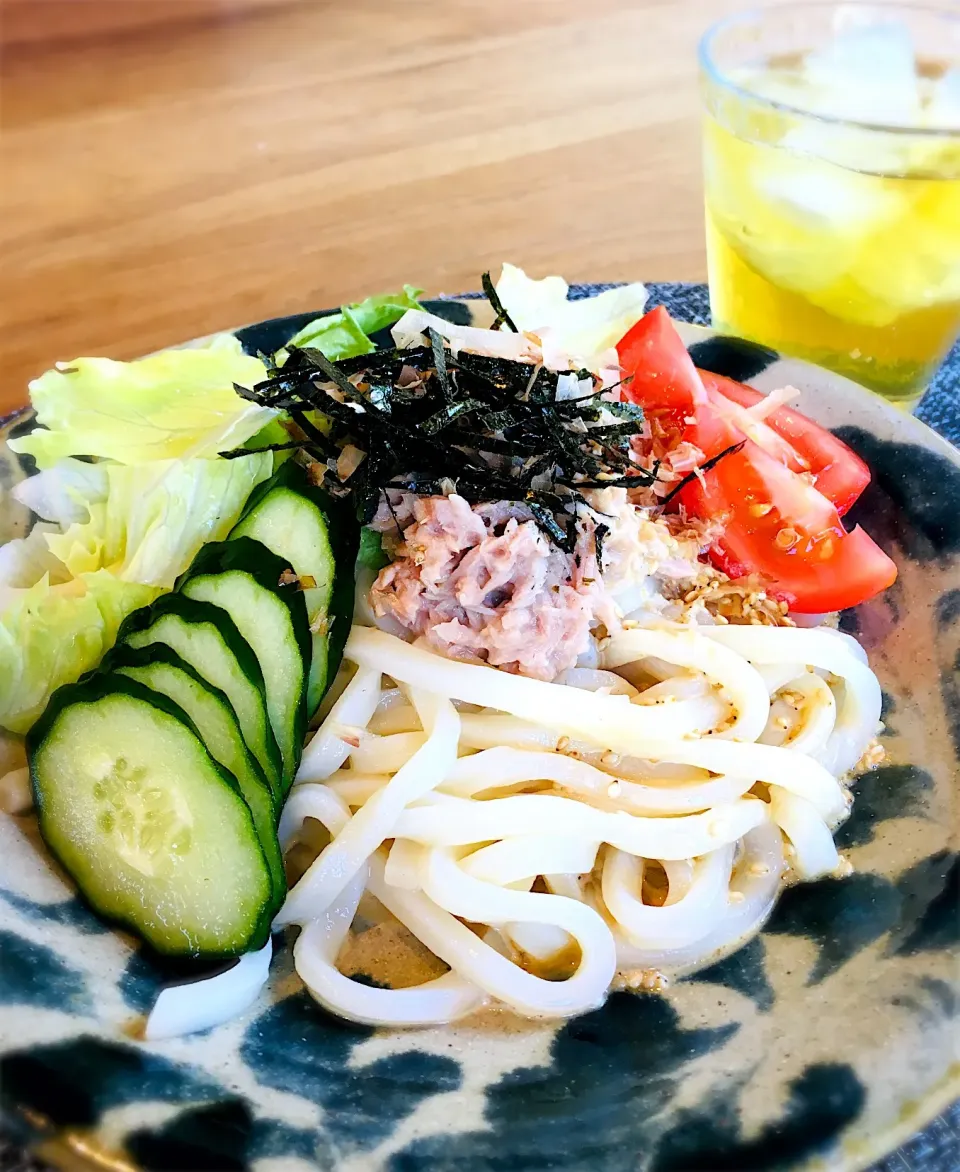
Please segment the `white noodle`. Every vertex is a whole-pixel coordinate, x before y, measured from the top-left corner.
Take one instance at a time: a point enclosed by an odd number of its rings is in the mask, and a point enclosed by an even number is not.
[[[796,694],[802,704],[803,718],[784,730],[778,724],[780,707],[790,707],[776,699],[771,708],[771,717],[760,738],[761,743],[783,746],[815,757],[824,750],[836,724],[837,706],[833,691],[822,677],[812,672],[804,672],[788,682],[786,691]]]
[[[505,745],[520,748],[543,748],[552,751],[556,750],[563,734],[554,729],[544,727],[532,722],[519,719],[513,716],[484,713],[461,716],[461,743],[466,747],[477,750],[490,749]]]
[[[720,735],[727,739],[756,740],[766,724],[769,708],[769,694],[763,680],[753,668],[745,664],[743,656],[712,643],[710,639],[689,628],[662,630],[638,628],[616,633],[602,652],[602,661],[605,667],[614,668],[651,656],[667,661],[673,665],[701,672],[712,683],[720,687],[735,711],[736,717]],[[637,700],[642,703],[644,693]]]
[[[347,1019],[371,1025],[415,1026],[453,1021],[479,1008],[485,1000],[484,993],[452,971],[419,986],[394,990],[370,987],[341,974],[336,967],[336,958],[351,925],[367,877],[359,873],[334,905],[317,919],[307,924],[294,945],[294,958],[297,969],[311,993],[325,1008]],[[370,887],[378,886],[375,877]]]
[[[384,868],[384,881],[392,887],[412,891],[419,890],[421,886],[420,867],[422,856],[422,847],[412,840],[398,837],[394,841],[389,851]]]
[[[456,796],[472,797],[490,788],[500,789],[526,781],[548,781],[583,796],[598,799],[602,804],[640,814],[674,814],[698,812],[740,798],[754,783],[753,779],[717,778],[701,782],[665,785],[643,785],[616,775],[614,767],[605,772],[588,763],[560,754],[518,749],[503,746],[460,758],[439,788]]]
[[[799,661],[842,678],[844,685],[833,732],[817,759],[834,774],[844,774],[855,765],[878,730],[882,699],[880,687],[875,675],[857,654],[851,652],[848,637],[828,629],[808,629],[749,626],[704,627],[709,637],[738,652],[751,662],[768,664],[785,660]]]
[[[389,773],[377,774],[365,774],[352,770],[339,770],[327,779],[326,785],[334,792],[350,807],[360,807],[390,781]]]
[[[772,817],[790,841],[794,852],[793,867],[800,879],[811,880],[829,874],[837,868],[840,859],[831,833],[812,805],[801,797],[784,791],[771,791],[770,809]]]
[[[308,910],[314,915],[327,907],[385,839],[391,836],[400,814],[406,806],[438,785],[456,758],[460,718],[450,701],[431,693],[412,689],[411,697],[427,733],[427,739],[397,772],[389,783],[375,794],[328,845],[290,892],[275,921],[277,926],[300,921]]]
[[[582,836],[609,844],[645,858],[682,859],[704,854],[738,839],[768,816],[765,804],[755,799],[733,802],[704,813],[664,819],[635,816],[624,811],[610,812],[598,810],[572,799],[546,795],[518,795],[479,802],[433,794],[430,803],[407,807],[394,823],[397,834],[431,846],[456,846],[514,836],[546,833],[563,837]]]
[[[684,893],[675,900],[660,906],[645,905],[639,897],[644,867],[643,859],[617,850],[608,851],[602,873],[602,895],[607,908],[630,942],[640,947],[671,947],[692,943],[707,935],[726,906],[733,858],[733,846],[712,852],[699,860]]]
[[[569,934],[557,926],[543,923],[524,923],[514,922],[503,925],[500,930],[504,939],[515,948],[542,962],[549,962],[561,954],[567,953],[573,943]]]
[[[758,673],[764,681],[771,697],[792,681],[805,673],[805,667],[801,664],[791,664],[775,663],[770,665],[758,664],[754,665]]]
[[[549,835],[533,835],[524,837],[508,838],[479,849],[461,860],[460,866],[465,873],[481,881],[505,885],[522,880],[532,880],[540,875],[554,873],[585,873],[592,870],[600,843],[580,838],[566,838]]]
[[[622,971],[660,969],[675,972],[686,972],[721,958],[754,934],[764,923],[772,908],[780,889],[783,866],[783,839],[772,822],[765,822],[745,836],[742,843],[744,853],[733,871],[727,904],[708,935],[685,946],[637,948],[622,936],[617,937],[618,966]]]
[[[590,691],[601,691],[607,694],[619,694],[631,697],[637,695],[637,689],[622,677],[613,672],[580,666],[576,666],[561,673],[553,682]]]
[[[390,700],[385,704],[383,699],[366,727],[368,732],[380,736],[417,731],[421,731],[415,709],[407,703],[400,689],[392,689],[383,695]]]
[[[576,972],[565,981],[555,982],[536,977],[490,950],[488,957],[463,957],[457,970],[498,999],[530,1016],[570,1016],[601,1004],[616,971],[616,953],[613,939],[600,916],[589,907],[561,896],[513,891],[474,879],[459,868],[450,852],[437,847],[426,852],[422,871],[424,892],[439,906],[458,917],[477,922],[499,924],[520,921],[554,925],[570,934],[580,946],[581,958]]]
[[[614,751],[643,756],[646,746],[654,741],[694,734],[697,730],[683,714],[674,718],[668,705],[648,710],[631,703],[627,696],[605,696],[497,671],[486,666],[451,661],[379,631],[354,627],[343,654],[360,665],[387,673],[399,682],[422,689],[434,689],[444,695],[488,707],[505,710],[524,719],[562,729]]]
[[[406,731],[379,736],[368,733],[360,733],[358,747],[348,749],[348,755],[353,769],[366,773],[393,773],[400,769],[407,760],[425,744],[428,735],[422,731]]]
[[[323,780],[341,766],[349,754],[350,745],[342,739],[343,732],[367,724],[379,702],[381,673],[376,670],[361,670],[356,673],[319,728],[304,752],[296,779],[297,783]]]
[[[254,1003],[267,980],[272,953],[272,940],[268,939],[262,949],[242,955],[232,967],[211,977],[168,985],[161,990],[144,1024],[143,1035],[146,1040],[153,1041],[181,1036],[220,1025],[243,1013]]]
[[[696,861],[689,860],[659,860],[667,876],[668,882],[668,890],[665,904],[669,905],[677,902],[687,893],[693,881]]]
[[[344,656],[358,669],[312,740],[279,824],[285,849],[310,817],[324,824],[332,838],[289,894],[275,924],[302,924],[294,955],[298,970],[314,997],[334,1013],[373,1025],[418,1025],[456,1020],[491,1001],[533,1017],[565,1017],[599,1005],[619,970],[626,984],[647,982],[651,970],[682,973],[717,958],[761,928],[781,888],[786,838],[790,865],[798,879],[836,872],[839,860],[830,830],[848,809],[837,775],[857,761],[876,731],[880,690],[854,641],[827,629],[679,625],[653,620],[602,641],[599,668],[573,668],[559,682],[547,683],[440,656],[373,628],[353,627]],[[365,889],[451,971],[408,989],[373,989],[340,973],[337,961]],[[668,890],[661,906],[644,903],[644,872],[655,860],[666,871]]]

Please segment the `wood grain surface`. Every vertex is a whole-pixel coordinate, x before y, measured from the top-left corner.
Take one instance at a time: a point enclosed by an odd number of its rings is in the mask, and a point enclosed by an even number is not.
[[[23,401],[26,381],[57,360],[93,353],[127,358],[210,331],[280,314],[326,306],[411,281],[433,292],[476,288],[480,272],[510,258],[538,276],[556,270],[571,280],[704,278],[696,54],[697,37],[711,21],[743,5],[744,0],[232,0],[0,0],[3,45],[0,99],[0,409]]]

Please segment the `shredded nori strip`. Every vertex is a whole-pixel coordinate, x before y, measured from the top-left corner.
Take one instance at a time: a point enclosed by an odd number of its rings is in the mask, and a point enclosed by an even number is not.
[[[315,426],[306,416],[305,412],[291,407],[290,415],[305,437],[317,448],[326,454],[328,458],[337,458],[338,450],[335,445],[330,442],[320,429]]]
[[[453,403],[454,396],[449,374],[447,369],[446,356],[442,337],[431,327],[428,331],[437,379],[443,396],[448,402]]]
[[[226,459],[235,459],[266,451],[275,452],[280,452],[304,448],[303,441],[295,440],[289,442],[268,444],[261,447],[253,448],[242,447],[220,452],[219,457]]]
[[[482,287],[485,294],[496,314],[495,320],[491,328],[498,331],[502,324],[506,324],[512,332],[519,333],[518,329],[502,304],[491,279],[489,271],[482,274]]]
[[[711,469],[727,456],[739,452],[744,446],[747,441],[745,439],[739,442],[729,446],[706,461],[681,479],[660,501],[660,506],[663,507],[670,503],[680,492],[704,473]]]
[[[485,402],[475,399],[466,399],[446,406],[420,423],[421,429],[428,435],[434,435],[447,428],[463,415],[484,409]]]
[[[648,470],[635,463],[630,442],[643,431],[643,410],[637,405],[599,399],[604,389],[599,378],[586,371],[567,372],[591,383],[591,392],[558,400],[558,372],[526,362],[461,352],[455,357],[438,333],[429,330],[430,345],[401,350],[389,349],[334,362],[314,348],[289,346],[283,364],[266,363],[268,377],[253,388],[235,388],[244,399],[289,412],[292,440],[260,450],[302,450],[316,480],[338,496],[352,494],[360,520],[369,523],[390,488],[434,496],[453,489],[472,504],[506,500],[526,504],[542,532],[560,547],[571,552],[575,546],[577,513],[586,503],[581,491],[592,488],[650,486],[657,479],[659,464]],[[345,486],[333,470],[339,452],[350,443],[366,454]],[[486,275],[483,285],[499,318],[515,329]],[[695,477],[695,472],[678,483],[660,504],[666,504]],[[701,471],[707,471],[736,446],[705,462]],[[322,429],[307,416],[314,411],[326,420]],[[231,458],[249,453],[248,448],[222,453]]]
[[[653,478],[610,444],[616,439],[626,444],[642,425],[642,415],[622,424],[593,426],[601,416],[599,380],[589,376],[595,391],[576,400],[556,400],[558,374],[526,363],[463,353],[454,359],[437,335],[428,347],[382,352],[334,363],[315,350],[291,347],[285,364],[243,397],[288,411],[305,438],[301,445],[333,491],[345,491],[328,465],[345,444],[352,443],[368,455],[349,480],[362,519],[370,520],[388,487],[436,495],[452,484],[471,503],[508,499],[525,503],[548,538],[568,549],[574,547],[576,508],[583,500],[576,483],[601,472],[636,485],[649,484]],[[318,411],[330,422],[327,435],[306,418],[306,411]],[[538,476],[548,482],[537,490],[531,486]],[[403,369],[408,388],[398,384]]]
[[[611,413],[625,419],[631,419],[642,423],[644,417],[642,408],[637,404],[629,402],[618,401],[614,402],[605,403],[605,407],[611,411]]]

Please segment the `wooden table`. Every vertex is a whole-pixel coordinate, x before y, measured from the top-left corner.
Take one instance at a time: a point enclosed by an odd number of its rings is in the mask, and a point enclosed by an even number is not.
[[[3,29],[0,183],[0,410],[23,400],[26,381],[56,360],[94,353],[127,358],[210,331],[278,314],[331,305],[411,281],[434,293],[477,287],[481,271],[509,258],[537,275],[558,271],[569,279],[704,279],[695,48],[702,28],[745,0],[327,0],[0,0]]]

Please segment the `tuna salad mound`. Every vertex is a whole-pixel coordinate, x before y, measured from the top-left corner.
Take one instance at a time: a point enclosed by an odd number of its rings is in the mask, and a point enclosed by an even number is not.
[[[576,524],[576,543],[571,553],[557,547],[541,532],[527,507],[511,501],[471,505],[460,496],[419,497],[398,493],[378,511],[372,526],[381,532],[394,560],[380,571],[370,591],[370,604],[377,619],[409,636],[422,636],[433,649],[451,657],[485,663],[537,679],[550,680],[592,655],[596,638],[619,628],[625,609],[643,605],[660,612],[712,574],[699,559],[701,549],[689,532],[678,539],[669,520],[651,518],[628,502],[625,488],[589,492],[586,499],[597,507]],[[605,528],[599,560],[596,537],[598,524]]]

